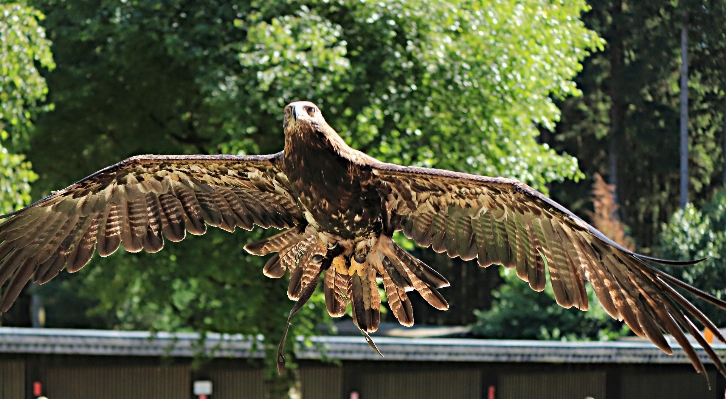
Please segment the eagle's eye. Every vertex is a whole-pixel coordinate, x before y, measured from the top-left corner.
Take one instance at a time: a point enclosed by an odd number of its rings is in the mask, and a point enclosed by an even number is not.
[[[285,117],[289,117],[291,113],[291,111],[290,107],[286,107],[284,110],[284,113]]]
[[[310,117],[313,117],[315,113],[315,108],[311,106],[309,106],[305,108],[306,111]]]

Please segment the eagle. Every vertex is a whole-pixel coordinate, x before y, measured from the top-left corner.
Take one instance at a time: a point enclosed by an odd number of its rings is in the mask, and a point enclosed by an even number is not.
[[[415,324],[409,293],[414,290],[435,309],[446,310],[449,304],[437,289],[450,285],[442,275],[398,245],[392,238],[397,230],[421,246],[465,260],[475,260],[484,268],[496,263],[512,269],[537,292],[545,289],[547,272],[557,304],[587,310],[589,303],[584,282],[589,281],[601,305],[612,318],[624,321],[637,336],[646,337],[667,354],[673,352],[664,334],[671,334],[686,353],[699,373],[707,371],[685,334],[691,334],[725,377],[726,368],[694,323],[694,319],[726,343],[718,328],[698,309],[673,288],[677,287],[725,310],[726,303],[649,265],[687,266],[700,262],[656,259],[623,248],[570,211],[522,182],[510,178],[488,177],[436,169],[401,166],[380,161],[348,146],[312,102],[298,101],[284,107],[284,150],[273,155],[201,155],[179,156],[149,155],[135,156],[101,170],[18,211],[6,215],[0,227],[0,287],[4,287],[0,307],[0,312],[7,311],[29,280],[43,284],[65,269],[72,274],[85,266],[97,250],[100,256],[110,256],[123,244],[125,251],[154,253],[163,249],[165,239],[178,243],[188,233],[202,236],[210,225],[231,232],[238,227],[249,230],[255,225],[283,231],[244,247],[249,253],[261,256],[272,254],[262,270],[270,278],[290,277],[287,295],[296,302],[287,321],[310,298],[321,278],[327,311],[333,317],[343,316],[350,302],[353,320],[375,349],[367,333],[378,330],[381,301],[378,285],[381,280],[392,315],[405,327]],[[280,371],[284,365],[282,336],[277,360]]]

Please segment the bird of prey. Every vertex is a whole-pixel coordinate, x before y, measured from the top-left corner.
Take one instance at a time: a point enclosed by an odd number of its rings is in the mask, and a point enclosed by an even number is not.
[[[327,311],[332,317],[342,316],[350,302],[353,320],[363,332],[377,331],[380,315],[378,281],[382,281],[390,309],[399,322],[407,327],[415,323],[408,292],[417,291],[431,306],[445,311],[449,305],[437,289],[448,286],[447,279],[397,245],[391,236],[399,230],[419,245],[466,260],[476,259],[483,268],[497,263],[512,269],[536,291],[545,289],[547,271],[558,305],[588,309],[585,281],[589,281],[602,306],[613,318],[624,321],[636,335],[648,338],[664,352],[673,353],[663,334],[671,334],[687,354],[697,371],[705,374],[705,368],[686,336],[690,332],[725,377],[726,369],[691,319],[710,329],[721,342],[726,341],[715,325],[673,287],[677,287],[726,310],[726,303],[647,264],[683,266],[699,262],[661,260],[631,252],[611,240],[571,212],[534,189],[514,179],[480,176],[428,168],[408,167],[381,162],[348,146],[326,122],[315,103],[300,101],[284,107],[285,150],[272,155],[254,156],[207,155],[185,156],[146,155],[133,157],[97,172],[11,215],[0,226],[0,286],[4,286],[0,312],[6,312],[28,281],[47,282],[64,269],[74,273],[87,264],[96,250],[102,257],[114,253],[122,243],[127,252],[160,252],[165,240],[181,241],[187,232],[197,235],[205,234],[208,224],[232,232],[235,228],[274,227],[284,231],[244,247],[250,253],[261,256],[274,253],[262,270],[267,277],[279,278],[289,272],[288,298],[298,301],[289,317],[310,297],[322,276]],[[278,356],[279,368],[285,360]]]

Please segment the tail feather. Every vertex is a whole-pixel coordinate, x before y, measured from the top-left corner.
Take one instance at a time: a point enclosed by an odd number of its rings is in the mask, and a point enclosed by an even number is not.
[[[290,282],[288,288],[288,297],[292,300],[298,300],[306,284],[304,281],[304,275],[317,272],[320,268],[320,264],[311,262],[313,256],[316,248],[315,243],[316,241],[314,236],[311,236],[306,239],[297,243],[280,257],[281,267],[290,269]]]
[[[340,266],[335,264],[346,261],[342,256],[334,259],[331,267],[325,272],[324,289],[326,308],[331,317],[340,317],[344,315],[348,301],[348,295],[350,280],[350,276],[339,272]]]
[[[273,278],[281,278],[285,273],[285,267],[283,267],[280,261],[280,254],[276,253],[268,260],[263,269],[263,274],[268,277]]]
[[[272,236],[245,245],[244,249],[253,255],[262,256],[266,255],[272,252],[278,252],[284,248],[289,247],[306,238],[303,230],[302,233],[298,227],[293,227]]]
[[[400,324],[409,327],[414,324],[414,318],[411,303],[406,294],[405,289],[399,287],[388,275],[384,273],[383,278],[384,287],[386,292],[387,299],[392,312]]]
[[[671,260],[656,258],[640,254],[632,253],[633,256],[638,259],[644,261],[648,261],[663,265],[674,266],[689,266],[694,265],[703,261],[708,258],[703,258],[699,259],[682,261]]]
[[[449,305],[445,299],[437,290],[437,288],[449,286],[449,282],[437,272],[421,261],[417,259],[401,248],[393,241],[388,237],[384,235],[379,237],[379,248],[383,253],[381,257],[383,264],[384,259],[388,258],[396,270],[403,275],[407,275],[408,280],[412,283],[414,289],[433,307],[440,310],[447,310]]]
[[[376,270],[367,263],[359,264],[356,262],[354,265],[354,271],[350,279],[349,293],[352,304],[354,321],[362,331],[371,332],[377,331],[380,321],[380,298],[376,281]]]
[[[390,241],[392,244],[392,248],[396,258],[421,280],[434,287],[439,288],[448,287],[450,284],[442,275],[432,268],[409,253],[392,241]]]

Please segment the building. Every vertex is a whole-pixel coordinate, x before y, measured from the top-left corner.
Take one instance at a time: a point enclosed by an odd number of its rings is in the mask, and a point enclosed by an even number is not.
[[[347,399],[356,396],[360,399],[485,398],[510,399],[583,398],[724,398],[726,380],[716,374],[714,365],[708,364],[711,391],[703,377],[694,371],[683,351],[674,347],[674,356],[666,355],[648,342],[573,342],[381,337],[374,340],[386,358],[379,357],[361,337],[320,336],[298,344],[297,356],[300,369],[302,395],[306,399]],[[263,354],[255,345],[256,339],[239,336],[209,336],[203,346],[196,334],[112,331],[16,328],[0,328],[0,399],[34,398],[42,394],[50,399],[193,398],[193,381],[211,380],[213,392],[208,399],[263,398],[261,366]],[[195,368],[194,355],[205,352],[210,359]],[[716,351],[723,357],[726,353],[726,346],[717,344]],[[704,363],[709,363],[705,353],[697,350]]]

